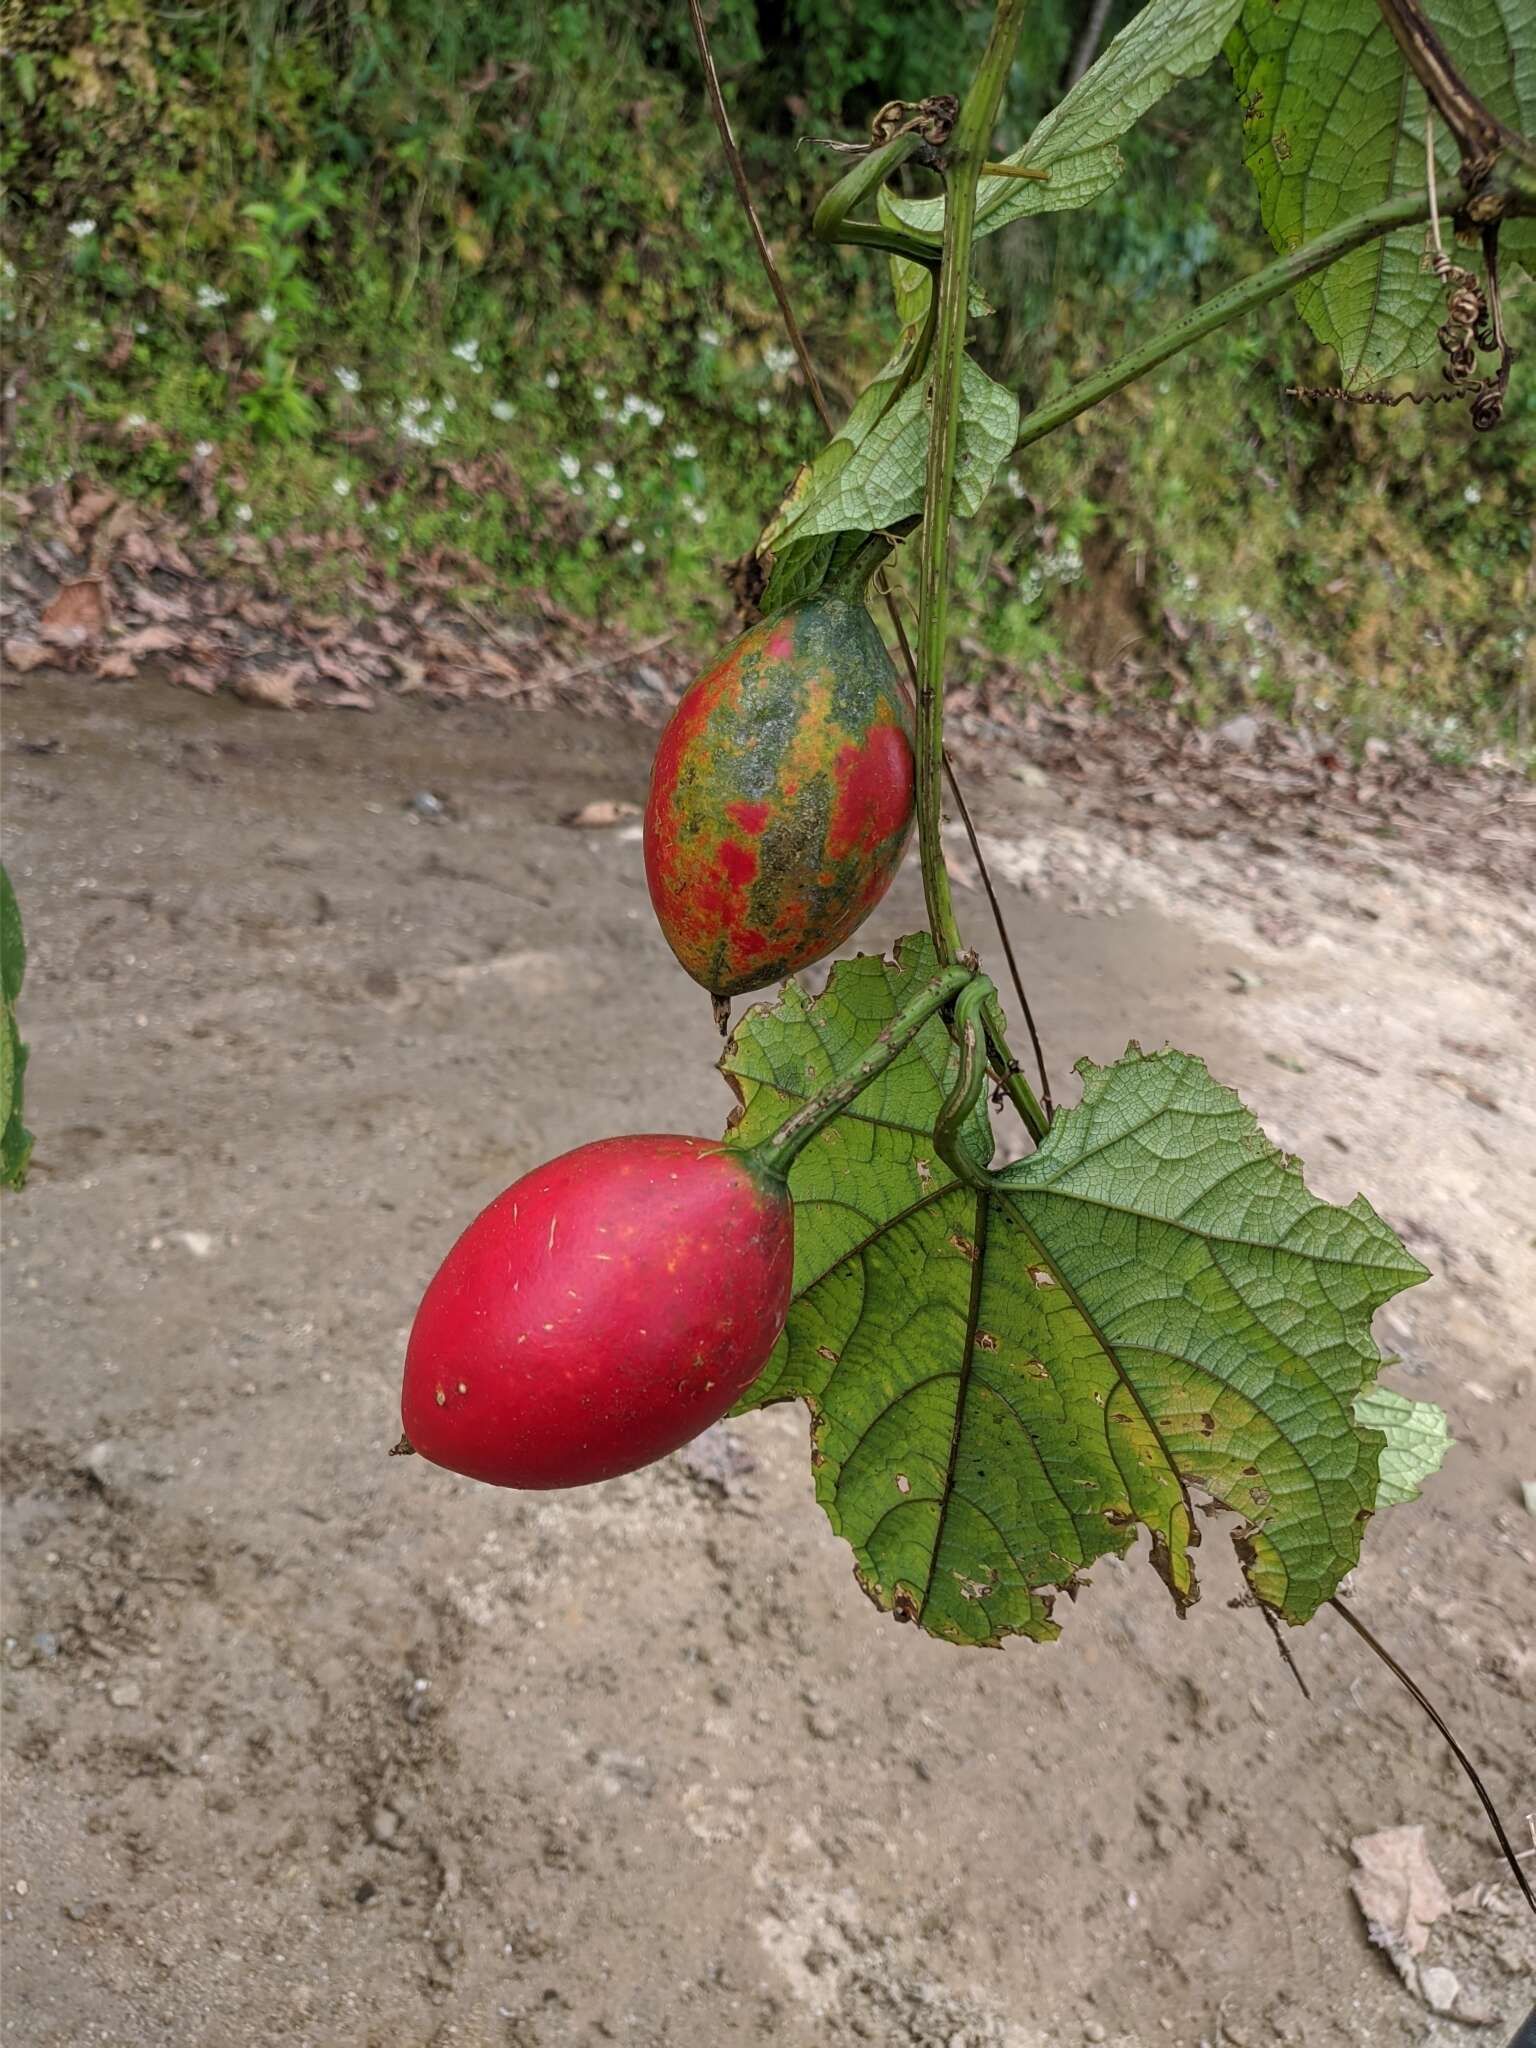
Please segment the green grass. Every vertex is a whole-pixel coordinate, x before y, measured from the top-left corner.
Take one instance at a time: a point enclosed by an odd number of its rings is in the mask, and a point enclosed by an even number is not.
[[[8,461],[18,485],[78,470],[200,520],[179,474],[200,445],[214,451],[214,530],[268,536],[360,533],[385,565],[442,550],[466,591],[510,605],[534,586],[583,615],[708,646],[730,616],[723,567],[746,550],[818,435],[708,125],[676,12],[572,0],[552,9],[480,9],[408,0],[345,13],[317,0],[275,0],[169,15],[138,0],[44,0],[26,13],[7,50],[7,252],[4,329],[30,377]],[[1529,691],[1530,531],[1536,512],[1536,399],[1518,369],[1509,423],[1480,440],[1458,410],[1303,412],[1282,387],[1330,375],[1285,306],[1250,331],[1223,336],[1023,457],[962,541],[959,631],[1047,695],[1092,681],[1117,648],[1135,662],[1142,688],[1205,716],[1253,703],[1359,733],[1415,728],[1468,751],[1511,726],[1522,678]],[[1000,311],[976,336],[983,363],[1034,402],[1262,258],[1252,195],[1239,169],[1229,79],[1185,87],[1129,149],[1127,178],[1096,208],[1066,225],[1028,221],[985,245],[981,283]],[[763,209],[835,400],[848,404],[895,331],[879,259],[814,248],[802,231],[829,160],[799,136],[860,131],[872,107],[948,59],[962,73],[974,24],[939,0],[850,22],[817,0],[788,8],[789,34],[765,51],[743,0],[726,0],[715,32]],[[1062,57],[1071,11],[1043,0],[1013,119],[1027,125]],[[322,553],[305,576],[346,578]]]

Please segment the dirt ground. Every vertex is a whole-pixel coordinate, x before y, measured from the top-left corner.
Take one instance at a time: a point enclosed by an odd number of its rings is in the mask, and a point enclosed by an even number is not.
[[[1016,2048],[1404,2044],[1503,2041],[1531,1999],[1536,1947],[1469,1792],[1414,1706],[1332,1616],[1291,1637],[1311,1703],[1281,1665],[1217,1528],[1206,1529],[1203,1603],[1180,1624],[1143,1555],[1099,1567],[1057,1645],[961,1654],[876,1615],[813,1502],[803,1413],[784,1407],[736,1424],[714,1474],[680,1460],[573,1495],[507,1496],[387,1455],[413,1301],[458,1228],[501,1186],[549,1153],[616,1130],[713,1130],[728,1109],[707,1003],[674,967],[647,909],[636,831],[572,832],[559,816],[592,798],[641,796],[651,737],[639,728],[484,704],[282,716],[141,681],[117,687],[35,673],[8,700],[8,858],[30,929],[32,1183],[6,1202],[5,2039],[35,2048],[633,2044]],[[1520,1487],[1535,1477],[1536,905],[1386,848],[1090,828],[1037,770],[992,781],[980,805],[1062,1083],[1072,1058],[1170,1038],[1207,1056],[1332,1200],[1364,1188],[1438,1276],[1378,1319],[1399,1386],[1445,1404],[1460,1444],[1425,1497],[1375,1526],[1354,1599],[1450,1713],[1522,1841],[1536,1800],[1535,1528]],[[1459,1908],[1435,1926],[1426,1959],[1456,1972],[1460,2018],[1436,2018],[1369,1943],[1348,1887],[1352,1836],[1417,1822]],[[922,922],[909,867],[865,943]]]

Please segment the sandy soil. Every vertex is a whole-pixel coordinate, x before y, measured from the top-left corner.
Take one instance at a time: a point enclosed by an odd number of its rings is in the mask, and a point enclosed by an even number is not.
[[[558,817],[589,798],[640,796],[650,740],[642,730],[482,706],[282,717],[141,682],[116,689],[36,674],[9,700],[8,856],[31,931],[33,1182],[6,1206],[6,2040],[47,2048],[100,2044],[714,2048],[734,2041],[945,2048],[1461,2042],[1370,1947],[1347,1887],[1352,1835],[1417,1821],[1460,1908],[1436,1927],[1427,1958],[1457,1972],[1464,2011],[1512,2025],[1529,2000],[1536,1950],[1469,1793],[1414,1707],[1331,1618],[1291,1638],[1314,1699],[1300,1697],[1211,1528],[1202,1605],[1181,1625],[1143,1558],[1099,1568],[1055,1647],[960,1654],[876,1616],[813,1502],[802,1413],[784,1408],[739,1423],[721,1484],[678,1461],[575,1495],[507,1497],[386,1454],[413,1299],[458,1227],[499,1187],[549,1152],[613,1130],[714,1128],[727,1107],[707,1005],[674,968],[648,913],[634,832],[574,833]],[[1531,1608],[1536,1535],[1519,1483],[1536,1476],[1533,906],[1382,850],[1124,835],[1082,825],[1041,778],[996,780],[981,804],[1058,1065],[1170,1037],[1208,1057],[1335,1200],[1363,1186],[1439,1276],[1379,1319],[1401,1386],[1445,1403],[1461,1443],[1426,1498],[1376,1526],[1355,1599],[1452,1713],[1512,1823],[1536,1806]],[[884,941],[922,921],[910,869],[867,937]]]

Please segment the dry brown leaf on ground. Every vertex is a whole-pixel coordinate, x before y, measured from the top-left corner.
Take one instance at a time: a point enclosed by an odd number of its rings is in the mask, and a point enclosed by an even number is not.
[[[20,674],[29,672],[50,662],[55,658],[50,650],[37,640],[18,636],[5,640],[3,647],[3,659],[5,667]]]
[[[97,678],[103,680],[131,680],[137,676],[138,670],[132,655],[125,648],[117,647],[106,652],[97,660],[94,673]]]
[[[176,685],[192,689],[202,694],[214,695],[218,686],[218,678],[215,672],[196,663],[175,664],[170,671],[171,679]]]
[[[107,488],[85,489],[76,499],[71,509],[71,518],[76,527],[83,531],[95,526],[118,503],[116,493]]]
[[[590,801],[579,810],[562,815],[560,822],[568,827],[586,830],[604,829],[615,826],[640,815],[640,806],[632,802],[612,799]]]
[[[1431,1926],[1453,1910],[1451,1897],[1428,1855],[1422,1825],[1389,1828],[1351,1841],[1358,1868],[1351,1873],[1350,1884],[1367,1925],[1368,1938],[1386,1952],[1411,1991],[1420,1991],[1417,1959],[1425,1950]]]
[[[242,666],[236,670],[233,686],[236,695],[249,702],[275,708],[296,709],[298,685],[311,675],[308,661],[295,661],[272,667]]]
[[[178,652],[182,648],[184,639],[182,634],[163,625],[152,624],[123,635],[116,644],[116,651],[138,658],[153,654]]]
[[[77,648],[102,637],[111,622],[111,606],[105,585],[97,578],[83,578],[63,584],[41,614],[40,636],[58,647]]]

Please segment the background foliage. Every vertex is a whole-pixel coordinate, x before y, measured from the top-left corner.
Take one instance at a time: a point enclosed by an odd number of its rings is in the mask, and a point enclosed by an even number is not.
[[[746,549],[819,435],[725,177],[681,9],[660,0],[471,5],[465,0],[234,0],[178,11],[129,0],[35,0],[5,25],[6,328],[24,371],[10,437],[13,479],[23,484],[75,468],[158,494],[232,534],[328,533],[383,556],[444,549],[453,576],[498,598],[535,585],[580,611],[708,640],[728,615],[723,566]],[[970,641],[1050,691],[1131,668],[1144,691],[1175,695],[1202,712],[1250,700],[1358,731],[1410,723],[1452,754],[1530,718],[1536,597],[1536,396],[1519,372],[1508,425],[1478,440],[1460,410],[1305,412],[1282,387],[1335,374],[1284,305],[1022,457],[967,536],[961,581]],[[1021,220],[978,249],[978,281],[1000,316],[978,327],[978,359],[1030,405],[1266,257],[1231,79],[1221,66],[1171,96],[1127,142],[1127,177],[1087,214]],[[951,88],[972,69],[985,11],[936,0],[716,0],[713,36],[755,184],[835,402],[845,407],[888,352],[895,331],[882,259],[809,246],[803,228],[830,166],[814,137],[859,134],[883,100]],[[1059,93],[1086,4],[1037,0],[999,141],[1013,147]],[[215,478],[199,509],[181,474],[194,459]],[[1120,0],[1105,36],[1136,10]]]

